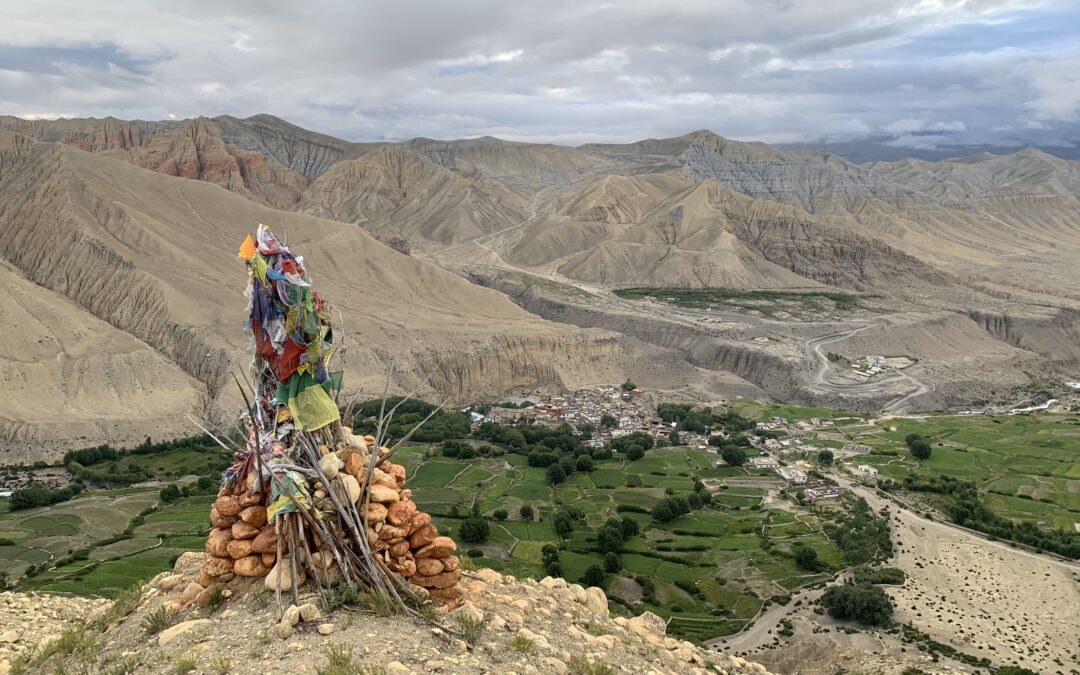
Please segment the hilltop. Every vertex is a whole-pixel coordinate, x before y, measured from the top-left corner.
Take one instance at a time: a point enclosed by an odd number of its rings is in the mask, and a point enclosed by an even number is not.
[[[550,578],[522,581],[484,569],[467,573],[465,606],[448,615],[437,614],[423,620],[379,612],[361,602],[347,607],[318,608],[319,598],[309,587],[301,598],[302,613],[289,631],[276,630],[274,595],[260,586],[249,587],[240,577],[207,607],[176,608],[190,600],[187,587],[194,582],[203,554],[187,553],[178,560],[173,573],[163,573],[111,604],[69,603],[74,618],[84,616],[87,624],[54,622],[35,650],[22,640],[17,649],[29,663],[26,673],[50,672],[74,665],[108,668],[110,673],[168,674],[193,671],[242,675],[268,672],[325,673],[565,673],[570,672],[767,674],[764,666],[724,654],[700,650],[689,643],[665,636],[664,622],[650,613],[636,618],[609,617],[604,593]],[[15,658],[0,666],[10,668]]]

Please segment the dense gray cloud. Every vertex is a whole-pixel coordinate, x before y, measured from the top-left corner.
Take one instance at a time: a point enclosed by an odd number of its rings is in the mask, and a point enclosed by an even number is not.
[[[1068,28],[1080,24],[1080,10],[1072,3],[995,0],[684,0],[676,4],[652,1],[440,2],[208,2],[38,0],[32,3],[7,3],[0,29],[0,113],[28,116],[105,116],[152,119],[270,112],[300,125],[355,140],[425,136],[445,138],[490,134],[510,139],[575,143],[670,136],[705,127],[730,137],[778,142],[842,142],[868,138],[897,147],[920,148],[972,145],[1072,145],[1080,122],[1080,48]]]

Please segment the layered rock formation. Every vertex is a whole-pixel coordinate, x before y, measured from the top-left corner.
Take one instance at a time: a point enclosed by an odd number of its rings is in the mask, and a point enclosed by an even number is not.
[[[274,223],[318,265],[320,288],[342,314],[346,370],[361,374],[345,381],[348,390],[380,381],[387,361],[396,356],[397,386],[434,398],[443,387],[464,399],[504,393],[510,386],[550,387],[623,377],[611,365],[620,349],[605,332],[584,333],[537,319],[494,291],[479,288],[439,268],[383,246],[354,225],[269,209],[208,183],[167,176],[61,144],[34,142],[11,132],[0,132],[0,270],[13,290],[4,304],[18,319],[2,348],[5,373],[13,384],[5,389],[5,410],[0,415],[0,438],[10,461],[25,461],[27,449],[41,459],[57,458],[65,450],[108,442],[118,446],[193,432],[184,415],[202,416],[211,398],[222,397],[222,379],[243,357],[247,343],[242,329],[221,317],[240,316],[245,300],[236,290],[242,270],[233,254],[238,241],[258,222]],[[58,360],[25,357],[61,346]],[[55,415],[58,395],[70,403],[63,416]],[[560,353],[556,363],[532,345]]]
[[[396,235],[410,240],[448,243],[472,239],[519,222],[525,218],[526,199],[494,181],[464,178],[400,146],[386,146],[370,152],[359,159],[340,161],[314,181],[296,207],[298,211],[343,222],[355,223],[388,239]]]

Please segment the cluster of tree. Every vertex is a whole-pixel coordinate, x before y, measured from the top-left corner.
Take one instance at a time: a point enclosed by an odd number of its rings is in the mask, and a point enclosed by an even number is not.
[[[458,535],[460,539],[468,543],[482,543],[486,541],[490,535],[490,527],[487,521],[482,518],[480,512],[478,503],[474,503],[469,517],[463,520],[460,525],[458,531]]]
[[[552,544],[546,544],[541,548],[542,563],[548,576],[555,577],[562,577],[562,570],[558,548]]]
[[[467,437],[472,429],[469,415],[455,410],[440,410],[437,406],[418,399],[409,399],[399,396],[387,398],[384,406],[382,399],[373,399],[357,404],[351,411],[354,416],[353,429],[355,433],[374,434],[377,427],[379,415],[397,407],[385,431],[390,440],[403,438],[430,414],[431,416],[410,438],[418,442],[434,442]]]
[[[802,569],[813,572],[819,571],[822,566],[818,558],[817,550],[802,544],[796,544],[793,549],[794,559],[797,565]]]
[[[214,494],[218,491],[220,483],[219,479],[213,476],[201,476],[197,481],[188,484],[181,487],[174,484],[170,484],[160,490],[159,495],[163,503],[171,503],[182,497],[187,497],[195,495],[210,495]]]
[[[498,457],[505,453],[502,450],[489,445],[474,446],[464,441],[458,440],[448,440],[441,443],[440,451],[443,456],[465,460],[480,457]]]
[[[714,435],[709,437],[708,442],[710,446],[717,447],[722,457],[729,466],[742,466],[746,462],[747,456],[745,448],[750,447],[751,444],[748,438],[740,432],[734,432],[730,436]]]
[[[825,530],[841,550],[846,562],[851,565],[858,565],[877,560],[886,559],[892,555],[892,544],[888,524],[885,520],[874,513],[865,500],[860,497],[853,504],[847,513],[839,517],[836,522],[826,525]]]
[[[528,504],[523,504],[519,509],[519,517],[522,521],[526,522],[530,522],[534,520],[534,510],[532,506]]]
[[[926,460],[931,456],[932,448],[931,443],[919,434],[912,433],[905,436],[905,442],[909,450],[914,457],[920,460]]]
[[[73,461],[88,467],[102,462],[118,460],[129,454],[138,455],[147,455],[160,454],[178,449],[187,448],[201,449],[218,447],[208,435],[198,435],[194,436],[176,439],[171,441],[155,442],[149,437],[136,447],[129,449],[122,448],[116,449],[107,444],[68,452],[63,457],[63,465]]]
[[[832,464],[834,460],[834,454],[832,450],[827,448],[819,451],[817,456],[820,463],[827,466]]]
[[[636,521],[624,515],[621,519],[616,517],[609,518],[597,533],[597,551],[605,555],[612,554],[617,555],[622,551],[623,547],[628,540],[639,533],[639,528]]]
[[[1080,559],[1080,534],[1041,528],[1031,521],[1017,522],[998,515],[985,503],[974,482],[957,479],[946,475],[919,477],[909,474],[901,482],[885,479],[878,481],[878,487],[889,492],[900,488],[911,491],[936,493],[949,497],[946,513],[953,522],[997,538],[1014,541],[1073,559]]]
[[[706,506],[711,503],[711,498],[703,483],[697,481],[692,492],[687,497],[677,496],[672,496],[662,499],[655,504],[651,512],[652,518],[661,523],[668,523],[699,508]]]
[[[612,439],[609,444],[612,449],[625,455],[626,459],[631,461],[635,461],[642,458],[646,451],[654,447],[654,442],[651,436],[643,432],[636,432],[623,436]]]
[[[82,483],[76,482],[70,486],[56,489],[49,489],[39,484],[35,484],[15,490],[11,494],[9,502],[9,510],[14,511],[44,506],[48,506],[70,500],[82,492],[83,488]]]
[[[828,588],[821,598],[821,603],[831,617],[840,620],[852,620],[865,625],[878,626],[888,625],[891,619],[893,608],[892,600],[879,586],[847,583]]]
[[[853,578],[856,584],[878,584],[903,585],[907,577],[902,569],[889,567],[875,568],[861,566],[855,568]]]

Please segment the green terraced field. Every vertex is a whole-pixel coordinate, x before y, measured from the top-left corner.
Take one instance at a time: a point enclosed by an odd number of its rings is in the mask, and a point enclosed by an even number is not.
[[[855,427],[848,428],[855,441],[897,453],[894,455],[861,455],[847,461],[850,465],[866,463],[875,466],[882,476],[898,480],[911,473],[921,476],[941,474],[975,482],[986,494],[986,502],[1000,515],[1016,520],[1029,521],[1070,532],[1080,520],[1080,416],[1067,414],[1040,413],[1029,415],[984,416],[980,415],[928,415],[917,418],[893,418],[855,432]],[[910,433],[920,434],[932,443],[932,453],[929,459],[918,462],[907,450],[903,439]]]
[[[453,535],[475,500],[486,517],[500,507],[510,514],[505,522],[490,521],[491,535],[482,545],[459,542],[464,550],[479,553],[474,563],[518,575],[545,577],[540,549],[546,544],[561,544],[551,522],[559,505],[578,507],[585,515],[565,542],[559,556],[564,578],[578,583],[589,566],[603,563],[603,556],[595,550],[596,531],[610,516],[626,516],[638,522],[643,534],[628,541],[621,557],[624,571],[609,581],[613,602],[619,602],[618,589],[640,589],[639,582],[650,581],[654,587],[654,601],[638,606],[672,618],[673,632],[694,639],[705,639],[739,630],[754,616],[768,597],[826,577],[820,574],[808,575],[793,564],[790,544],[798,541],[818,550],[821,559],[834,570],[842,566],[841,552],[820,534],[820,518],[804,513],[802,522],[783,509],[758,510],[766,491],[760,488],[737,486],[717,491],[718,508],[704,508],[660,526],[646,513],[616,512],[617,505],[650,509],[670,491],[686,496],[693,488],[694,480],[714,473],[745,478],[751,474],[742,468],[712,467],[716,454],[689,448],[653,450],[637,462],[599,461],[592,473],[573,473],[558,489],[548,486],[543,469],[528,466],[521,454],[458,461],[416,448],[410,455],[416,466],[409,482],[419,503],[433,512],[440,531]],[[538,521],[521,522],[517,510],[525,503],[535,508]],[[762,550],[761,529],[765,524],[774,550]],[[724,581],[729,574],[750,580],[735,586]],[[633,476],[638,487],[627,487],[627,477]],[[456,517],[448,517],[451,505],[458,508]]]

